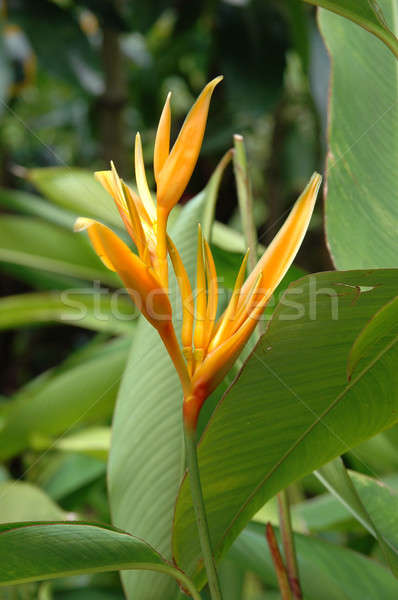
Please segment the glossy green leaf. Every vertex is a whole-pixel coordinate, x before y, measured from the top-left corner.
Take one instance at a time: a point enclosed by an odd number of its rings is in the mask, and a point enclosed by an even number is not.
[[[189,584],[184,575],[167,563],[156,551],[143,541],[119,530],[101,525],[79,522],[74,523],[56,522],[22,522],[0,525],[0,585],[6,585],[81,574],[105,571],[138,569],[143,570],[154,570],[170,575],[186,585]]]
[[[40,378],[36,386],[31,384],[24,389],[9,403],[0,420],[0,459],[9,458],[30,445],[42,450],[44,444],[52,444],[52,436],[56,436],[74,426],[95,422],[111,415],[128,354],[130,339],[116,341],[108,345],[110,351],[104,352],[69,369],[61,370],[45,378]]]
[[[352,374],[362,357],[366,356],[367,360],[370,361],[374,359],[375,354],[380,351],[380,340],[384,337],[384,346],[392,343],[394,338],[398,336],[398,295],[378,311],[365,326],[356,339],[349,354],[347,366],[348,377],[351,378]]]
[[[58,274],[81,278],[88,280],[98,280],[110,286],[120,287],[120,280],[115,274],[107,269],[93,252],[85,236],[70,232],[51,224],[27,216],[1,215],[0,220],[0,261],[36,268]]]
[[[383,12],[394,5],[394,0],[388,0],[388,2],[381,0],[304,0],[305,2],[325,8],[354,22],[373,34],[383,41],[395,56],[398,57],[398,41],[394,31],[388,23],[386,16]]]
[[[66,167],[46,167],[48,168],[32,169],[28,172],[29,179],[41,193],[55,204],[60,206],[77,215],[94,218],[114,226],[123,227],[121,219],[116,207],[111,197],[94,177],[94,173],[81,169]]]
[[[378,529],[355,487],[345,468],[341,458],[338,457],[315,472],[316,475],[329,491],[335,495],[348,509],[359,522],[378,540],[386,560],[396,577],[398,574],[398,548],[389,543],[389,538],[385,539],[383,535]],[[398,496],[395,499],[395,512],[398,507]]]
[[[351,550],[311,537],[295,534],[295,542],[297,551],[300,576],[305,600],[363,600],[367,598],[374,600],[394,600],[398,593],[398,582],[388,570],[376,562]],[[276,580],[269,551],[265,539],[263,525],[250,524],[239,536],[232,546],[228,556],[255,573],[267,584],[276,587]]]
[[[329,108],[329,146],[327,162],[326,229],[328,242],[337,269],[392,267],[397,266],[396,225],[398,221],[398,196],[397,173],[398,148],[396,141],[398,126],[398,82],[397,59],[375,38],[349,21],[327,11],[320,11],[319,24],[331,57],[331,94]],[[398,8],[395,0],[378,0],[388,23],[398,32]],[[352,4],[366,7],[369,3],[352,0]]]
[[[24,482],[11,480],[0,484],[0,523],[21,521],[44,520],[63,520],[67,519],[67,513],[55,504],[53,500],[46,495],[41,489],[31,484]]]
[[[100,293],[88,288],[87,293],[77,290],[70,290],[59,292],[21,294],[0,299],[0,330],[38,324],[58,322],[67,325],[74,325],[80,327],[117,334],[132,334],[136,320],[136,314],[131,300],[127,296],[112,295],[104,290]]]
[[[222,555],[255,512],[281,489],[397,421],[398,389],[398,346],[388,348],[348,383],[346,376],[346,359],[351,346],[362,327],[377,310],[395,296],[398,279],[398,270],[331,272],[304,277],[290,286],[275,310],[266,332],[245,364],[240,374],[217,407],[199,445],[199,461],[211,533],[216,556]],[[173,542],[175,560],[180,567],[203,581],[200,559],[200,553],[188,482],[185,478],[177,501]]]

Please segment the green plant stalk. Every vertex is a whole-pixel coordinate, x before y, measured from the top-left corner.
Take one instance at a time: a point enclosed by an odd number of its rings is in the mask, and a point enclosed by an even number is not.
[[[222,598],[219,581],[212,549],[205,507],[200,479],[196,442],[196,431],[184,425],[184,431],[189,479],[192,498],[196,519],[203,559],[207,575],[210,593],[212,600],[222,600]]]
[[[239,135],[234,135],[234,169],[238,195],[239,205],[243,228],[246,245],[252,250],[248,261],[250,271],[254,270],[257,262],[257,236],[253,214],[253,207],[251,183],[248,171],[246,154],[243,137]],[[284,490],[278,494],[279,517],[282,535],[283,546],[287,564],[287,572],[290,585],[295,600],[302,600],[302,595],[299,580],[296,554],[292,529],[291,524],[290,509],[287,495]],[[260,320],[257,329],[259,336],[264,332],[264,325]]]
[[[277,495],[279,514],[279,518],[282,541],[285,556],[288,580],[292,591],[294,600],[302,600],[302,592],[299,578],[299,574],[293,533],[291,521],[290,505],[287,490],[283,490]]]

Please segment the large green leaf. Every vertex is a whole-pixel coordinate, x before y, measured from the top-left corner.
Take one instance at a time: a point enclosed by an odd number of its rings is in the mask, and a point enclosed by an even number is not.
[[[275,311],[266,332],[247,361],[239,376],[217,407],[199,445],[199,461],[211,533],[216,556],[222,555],[253,514],[270,498],[293,481],[314,470],[350,448],[396,422],[398,401],[397,345],[389,344],[381,348],[379,354],[349,382],[346,376],[346,359],[351,346],[362,327],[377,310],[395,295],[398,279],[398,270],[331,272],[304,277],[290,286]],[[175,560],[180,567],[203,581],[199,545],[188,482],[185,478],[177,500],[173,544]]]
[[[24,216],[2,215],[0,219],[0,261],[36,268],[59,274],[91,280],[98,280],[108,285],[116,287],[120,287],[120,280],[115,274],[107,269],[93,252],[85,236],[66,231],[58,226],[33,218]]]
[[[28,172],[29,179],[41,193],[54,203],[80,216],[95,218],[114,226],[122,227],[122,221],[115,205],[110,196],[95,178],[93,173],[82,169],[66,167],[49,167],[47,168],[33,169]]]
[[[358,24],[365,29],[372,33],[385,43],[397,58],[398,56],[398,43],[394,31],[392,31],[381,9],[386,10],[385,2],[382,0],[304,0],[305,2],[322,7],[340,15]],[[389,6],[394,6],[395,0],[388,0]]]
[[[87,290],[88,294],[77,290],[69,290],[64,292],[32,293],[10,296],[0,299],[0,330],[19,327],[41,323],[59,322],[63,324],[84,327],[98,331],[105,331],[116,334],[132,334],[136,318],[132,302],[125,296],[114,296],[104,290],[100,293],[92,290]]]
[[[134,569],[159,571],[175,578],[186,585],[190,585],[184,575],[167,563],[160,554],[143,541],[119,530],[101,525],[79,522],[74,523],[56,522],[21,522],[0,525],[0,585],[12,584],[80,574],[105,571]]]
[[[387,569],[374,561],[348,549],[333,545],[312,537],[296,534],[295,539],[299,566],[300,578],[306,600],[379,600],[394,600],[398,593],[398,582]],[[256,524],[250,524],[240,535],[234,543],[228,556],[255,573],[267,584],[271,586],[277,586],[275,575],[270,554],[265,540],[264,526]]]
[[[120,382],[126,362],[130,341],[127,339],[109,344],[109,350],[70,368],[38,381],[36,385],[30,385],[8,404],[1,415],[0,426],[0,458],[4,459],[12,456],[29,446],[42,448],[45,443],[51,444],[51,438],[75,426],[88,422],[95,422],[111,415]]]
[[[335,264],[340,269],[379,267],[397,267],[396,233],[398,218],[398,181],[397,176],[398,146],[397,142],[398,122],[398,78],[397,61],[380,42],[349,21],[327,11],[320,11],[320,27],[331,56],[332,72],[329,112],[329,147],[327,165],[326,226],[328,241]],[[398,32],[398,8],[395,0],[378,0],[388,22]],[[353,0],[353,4],[366,6],[367,2],[358,2]]]

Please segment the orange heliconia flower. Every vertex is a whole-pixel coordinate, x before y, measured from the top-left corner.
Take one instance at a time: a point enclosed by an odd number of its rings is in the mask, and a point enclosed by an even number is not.
[[[124,224],[137,249],[138,256],[108,227],[92,219],[78,218],[74,230],[87,230],[94,249],[107,267],[117,272],[143,315],[158,331],[179,375],[183,391],[183,413],[186,427],[195,430],[199,413],[204,401],[219,384],[231,368],[251,335],[269,300],[294,259],[307,229],[312,214],[322,177],[315,173],[282,227],[251,274],[245,279],[248,253],[243,260],[229,304],[217,321],[218,293],[217,275],[211,250],[199,227],[195,302],[191,284],[177,249],[167,233],[167,221],[170,211],[180,198],[192,174],[201,147],[212,91],[222,78],[218,77],[205,86],[186,119],[170,152],[170,95],[168,96],[159,122],[154,151],[154,173],[157,186],[157,201],[155,205],[146,177],[140,137],[138,133],[135,142],[135,173],[138,193],[134,192],[118,175],[113,165],[110,170],[95,173],[97,178],[114,199]],[[181,338],[182,349],[178,341],[172,320],[172,309],[169,301],[167,255],[170,257],[180,290],[183,308]]]
[[[183,303],[182,345],[190,380],[190,393],[185,394],[183,407],[185,423],[192,429],[196,428],[197,419],[204,401],[223,379],[233,365],[255,328],[271,296],[293,262],[309,224],[321,181],[321,176],[315,173],[280,230],[244,283],[248,252],[244,258],[236,280],[232,296],[226,309],[220,318],[216,320],[218,294],[217,277],[213,257],[209,246],[199,230],[195,311],[193,311],[193,295],[185,269],[179,259],[174,256],[175,249],[171,246],[170,254],[180,287]]]

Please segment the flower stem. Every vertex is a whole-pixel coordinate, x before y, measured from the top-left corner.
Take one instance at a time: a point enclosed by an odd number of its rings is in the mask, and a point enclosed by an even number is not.
[[[277,496],[278,501],[279,517],[282,541],[287,567],[287,573],[294,600],[302,600],[302,593],[299,578],[298,566],[297,561],[293,532],[292,528],[289,501],[287,490],[282,490]]]
[[[211,600],[222,600],[221,592],[212,549],[206,513],[201,485],[196,444],[196,431],[184,425],[184,430],[189,477],[192,499],[195,512],[201,548],[209,585]]]
[[[270,522],[266,524],[266,536],[277,578],[282,600],[292,600],[291,589],[286,571],[273,528]]]

